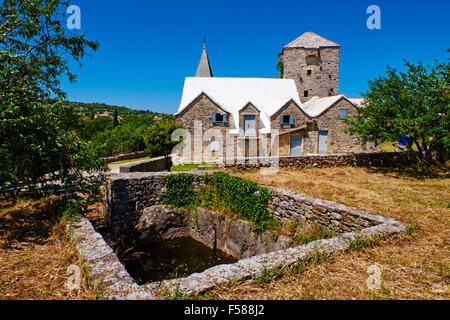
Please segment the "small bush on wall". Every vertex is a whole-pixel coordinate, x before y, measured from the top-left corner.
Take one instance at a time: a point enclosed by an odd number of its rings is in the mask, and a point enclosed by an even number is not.
[[[193,176],[189,174],[175,174],[165,177],[166,191],[163,195],[163,203],[172,205],[178,207],[187,207],[194,208],[200,206],[220,211],[230,216],[234,216],[252,222],[256,231],[262,231],[274,225],[275,221],[272,214],[268,210],[268,205],[271,195],[267,188],[262,187],[257,183],[240,178],[231,176],[225,173],[217,172],[212,175],[204,178],[206,184],[198,194],[194,193],[193,180]]]
[[[181,207],[185,208],[192,207],[196,205],[198,201],[197,197],[194,191],[193,182],[194,177],[190,174],[180,173],[182,174],[175,174],[166,176],[164,180],[166,188],[166,192],[162,196],[162,203],[172,205],[176,207]]]
[[[262,187],[257,183],[237,177],[231,176],[225,173],[217,172],[208,178],[210,180],[208,184],[211,188],[207,195],[211,200],[212,207],[216,209],[220,209],[229,214],[236,214],[241,218],[249,221],[253,223],[256,230],[262,231],[273,225],[274,219],[272,215],[268,210],[268,205],[271,195],[267,188]]]

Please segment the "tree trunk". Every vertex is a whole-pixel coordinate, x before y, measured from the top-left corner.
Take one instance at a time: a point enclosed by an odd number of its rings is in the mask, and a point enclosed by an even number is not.
[[[169,157],[168,155],[164,153],[164,158],[165,156],[167,170],[170,171],[170,166]]]
[[[418,141],[414,139],[414,143],[416,146],[418,150],[418,155],[420,160],[424,160],[424,155],[423,150],[421,146],[418,142]]]

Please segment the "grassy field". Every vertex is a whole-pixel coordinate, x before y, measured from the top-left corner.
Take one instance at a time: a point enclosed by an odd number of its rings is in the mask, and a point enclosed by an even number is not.
[[[80,290],[72,291],[66,288],[65,284],[68,278],[67,269],[72,264],[82,266],[79,256],[69,240],[66,232],[65,223],[62,219],[62,210],[60,202],[55,198],[48,198],[37,201],[22,199],[15,203],[4,200],[0,202],[0,299],[17,300],[58,299],[94,299],[98,297],[98,293],[95,288],[90,288],[83,278]]]
[[[265,279],[264,283],[252,281],[222,288],[214,293],[215,298],[226,299],[450,299],[450,276],[449,272],[450,234],[449,224],[450,210],[450,180],[448,175],[443,174],[431,175],[417,175],[412,172],[404,172],[345,167],[341,168],[292,170],[282,169],[275,175],[262,175],[259,171],[233,174],[244,178],[334,201],[402,221],[408,225],[408,235],[384,241],[371,247],[361,248],[330,259],[324,259],[311,265],[293,270],[282,270]],[[369,274],[366,269],[374,263],[381,268],[382,285],[380,290],[369,291],[366,284]]]
[[[187,171],[195,170],[199,168],[199,166],[214,166],[210,168],[207,169],[218,169],[218,165],[213,163],[208,163],[204,162],[202,163],[186,163],[182,165],[171,166],[170,171],[174,172]]]
[[[449,249],[450,233],[449,227],[450,205],[450,177],[442,173],[433,175],[418,175],[413,172],[344,167],[346,168],[333,168],[294,170],[283,169],[273,176],[261,175],[258,171],[232,174],[249,179],[334,201],[405,222],[408,226],[408,235],[380,242],[370,247],[363,247],[332,258],[319,257],[309,265],[264,274],[260,279],[226,286],[207,294],[204,298],[229,299],[450,299]],[[82,263],[66,233],[60,205],[57,199],[50,198],[37,201],[24,199],[14,202],[0,201],[0,299],[92,299],[101,298],[101,292],[88,284],[84,277],[80,291],[70,291],[65,286],[68,265],[75,264],[82,267]],[[369,274],[366,269],[374,263],[381,268],[382,284],[381,290],[369,291],[366,284]]]

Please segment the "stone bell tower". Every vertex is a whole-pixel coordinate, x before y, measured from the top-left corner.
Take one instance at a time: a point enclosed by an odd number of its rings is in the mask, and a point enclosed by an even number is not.
[[[311,97],[316,96],[323,97],[337,95],[339,94],[339,69],[340,45],[321,37],[313,32],[307,32],[283,47],[282,52],[278,55],[283,67],[283,71],[282,78],[295,80],[300,100],[304,102],[308,101]]]

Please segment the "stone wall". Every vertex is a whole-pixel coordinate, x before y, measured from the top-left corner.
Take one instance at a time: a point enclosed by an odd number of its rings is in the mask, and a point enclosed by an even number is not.
[[[147,153],[144,151],[137,151],[137,152],[122,154],[118,154],[107,157],[103,157],[102,159],[105,160],[106,163],[108,163],[125,160],[130,160],[135,159],[142,158],[147,156]]]
[[[164,240],[176,238],[190,237],[198,241],[211,249],[218,249],[237,259],[247,258],[256,255],[270,252],[287,248],[291,243],[292,238],[282,235],[274,238],[270,232],[266,231],[258,234],[254,231],[251,223],[247,221],[225,217],[218,212],[200,208],[196,210],[195,219],[193,210],[174,208],[163,205],[157,205],[145,208],[133,232],[133,239],[128,242],[134,246],[146,245]]]
[[[106,189],[106,204],[105,217],[114,234],[124,234],[134,229],[138,222],[145,208],[155,205],[160,204],[160,196],[165,190],[163,177],[171,173],[135,173],[131,174],[119,174],[111,175],[108,181]],[[358,230],[381,223],[379,216],[370,215],[361,211],[332,202],[314,198],[282,189],[268,187],[272,195],[269,206],[276,219],[294,219],[301,223],[315,224],[329,228],[339,233]],[[206,171],[194,173],[194,190],[199,191],[201,187],[205,185],[203,177],[210,173]]]
[[[372,153],[368,152],[360,153],[338,154],[309,155],[299,156],[261,157],[263,158],[237,158],[234,162],[229,159],[225,162],[220,163],[221,168],[227,169],[250,170],[267,167],[294,168],[333,167],[344,166],[367,167],[396,167],[409,166],[416,163],[416,159],[414,155],[408,152],[376,152]]]
[[[169,170],[171,165],[171,157],[170,154],[168,160],[163,156],[134,162],[127,164],[121,165],[119,169],[119,173],[140,172],[157,172],[167,170]]]
[[[105,190],[105,211],[104,209],[105,218],[110,226],[113,233],[125,233],[133,229],[136,224],[139,220],[142,211],[146,208],[160,203],[160,196],[165,190],[165,185],[163,179],[166,176],[174,173],[166,172],[138,172],[134,173],[127,173],[111,174],[108,178]],[[200,178],[194,179],[194,189],[199,190],[203,182]],[[199,178],[207,172],[198,172]]]
[[[283,189],[269,187],[272,196],[269,207],[271,211],[277,219],[297,220],[301,224],[308,224],[317,225],[328,228],[338,233],[342,233],[361,230],[365,228],[375,226],[385,222],[385,218],[371,214],[330,201],[323,200],[296,193]]]

